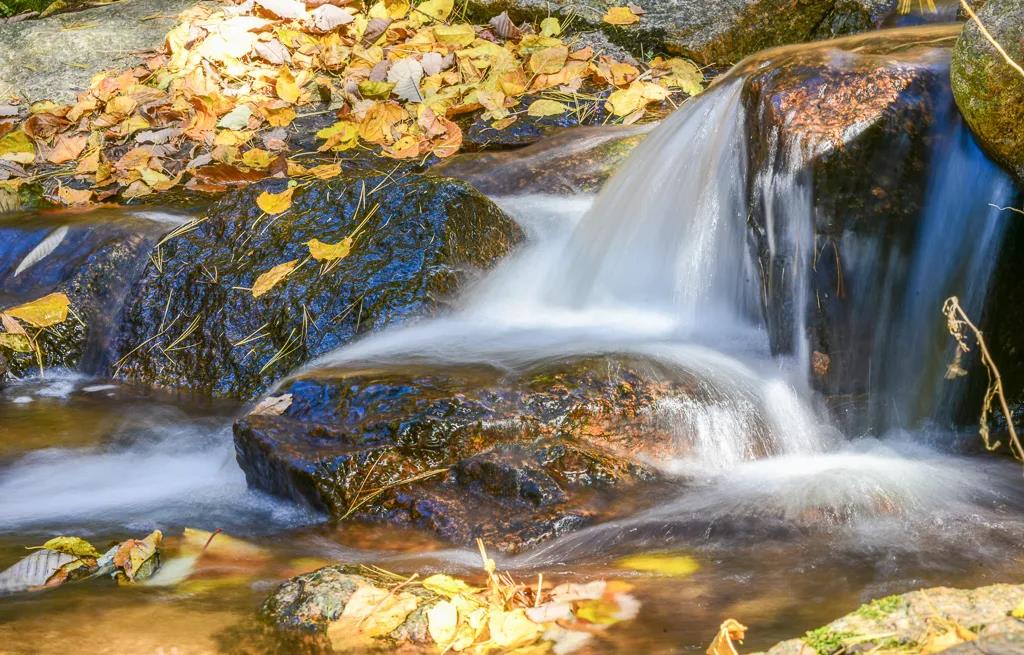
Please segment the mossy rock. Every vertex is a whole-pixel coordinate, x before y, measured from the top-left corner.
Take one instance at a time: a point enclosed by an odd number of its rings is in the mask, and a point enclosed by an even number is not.
[[[967,123],[978,137],[981,144],[991,156],[1016,174],[1019,179],[1024,180],[1024,77],[1010,66],[985,37],[975,22],[966,23],[954,49],[950,74],[956,102]],[[989,0],[977,14],[981,21],[1014,61],[1024,63],[1024,4],[1017,0]]]
[[[463,282],[474,277],[506,254],[523,236],[518,226],[490,201],[462,181],[413,175],[345,177],[296,189],[290,209],[271,217],[258,208],[256,198],[264,191],[281,192],[287,183],[279,179],[225,195],[194,228],[162,244],[126,302],[117,352],[124,359],[111,371],[119,378],[222,397],[251,398],[293,368],[360,335],[443,308]],[[327,267],[309,258],[308,242],[315,238],[332,245],[357,232],[350,254]],[[251,290],[258,276],[289,260],[301,264],[286,278],[258,299]]]

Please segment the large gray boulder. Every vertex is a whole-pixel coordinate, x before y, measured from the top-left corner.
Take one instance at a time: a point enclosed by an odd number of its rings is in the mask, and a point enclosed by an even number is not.
[[[486,17],[507,10],[514,20],[538,20],[550,15],[565,17],[572,15],[575,27],[592,26],[602,29],[611,40],[635,52],[667,51],[687,56],[702,64],[729,64],[763,48],[802,42],[872,29],[881,25],[896,9],[897,0],[743,0],[637,0],[630,4],[643,10],[640,21],[630,26],[611,26],[601,20],[610,6],[628,4],[594,0],[469,0],[469,8],[478,17]]]
[[[1019,178],[1024,179],[1024,76],[1008,64],[985,37],[976,23],[972,20],[964,28],[955,46],[950,71],[954,97],[967,123],[978,137],[982,145],[992,157],[1013,171]],[[1024,4],[1018,0],[989,0],[978,13],[979,18],[1012,59],[1019,63],[1024,61]]]
[[[116,3],[38,20],[29,20],[0,26],[0,98],[14,95],[33,101],[48,99],[65,103],[74,101],[78,91],[88,88],[91,77],[102,71],[133,66],[140,61],[139,53],[161,47],[167,31],[174,23],[179,12],[195,4],[194,0],[123,0]]]

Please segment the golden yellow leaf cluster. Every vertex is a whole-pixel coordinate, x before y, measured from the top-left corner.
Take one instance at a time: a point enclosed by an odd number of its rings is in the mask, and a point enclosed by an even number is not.
[[[502,130],[523,115],[542,117],[567,113],[574,104],[565,99],[611,92],[606,109],[627,122],[638,120],[647,106],[667,99],[671,90],[698,93],[704,80],[697,68],[683,59],[655,60],[641,67],[619,62],[574,43],[556,18],[547,18],[537,26],[516,26],[503,14],[484,27],[457,21],[452,0],[382,0],[362,6],[289,0],[258,0],[241,4],[201,5],[184,12],[167,35],[164,49],[136,68],[97,75],[72,106],[40,101],[23,110],[11,105],[0,106],[0,117],[21,111],[22,120],[0,120],[0,159],[22,166],[61,166],[55,201],[79,206],[113,197],[137,198],[179,186],[212,192],[272,176],[291,176],[306,169],[288,158],[287,128],[302,114],[332,112],[337,121],[317,134],[323,154],[365,147],[396,159],[451,156],[461,149],[464,135],[454,119],[475,111]],[[604,19],[621,25],[639,19],[630,7],[612,7]],[[526,95],[535,96],[527,110],[519,108]],[[310,173],[319,178],[339,168]]]

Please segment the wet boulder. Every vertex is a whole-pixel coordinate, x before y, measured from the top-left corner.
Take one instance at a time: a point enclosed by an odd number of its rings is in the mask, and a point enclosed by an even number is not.
[[[467,544],[479,537],[503,551],[515,551],[547,538],[642,507],[659,484],[668,484],[664,471],[674,458],[690,456],[696,445],[678,411],[686,403],[713,403],[714,392],[692,375],[641,357],[594,355],[550,361],[512,370],[481,365],[421,365],[315,370],[288,381],[234,426],[236,453],[250,485],[312,505],[335,517],[368,519],[430,530],[454,543]],[[750,436],[749,459],[774,449],[770,439]]]
[[[1024,179],[1024,76],[1010,66],[985,36],[974,21],[968,21],[956,43],[950,72],[955,99],[965,119],[985,149],[994,158],[1016,174],[1020,179]],[[988,0],[977,14],[996,41],[1005,49],[1008,56],[1018,63],[1024,61],[1024,5],[1016,0]]]
[[[853,431],[938,417],[936,402],[954,387],[942,380],[947,362],[941,354],[950,343],[940,314],[945,297],[959,294],[970,312],[981,313],[990,265],[1008,221],[991,205],[1012,203],[1013,183],[979,148],[957,113],[948,81],[951,49],[959,29],[953,25],[914,28],[852,37],[797,49],[783,49],[758,55],[743,65],[749,165],[757,172],[750,196],[752,239],[763,276],[765,312],[774,350],[794,354],[807,345],[809,375],[814,385],[828,396],[835,412]]]
[[[515,150],[510,150],[460,154],[437,165],[431,169],[430,173],[463,179],[488,196],[543,194],[570,195],[596,192],[647,134],[652,125],[636,126],[579,127],[561,130],[534,144]]]
[[[138,214],[117,210],[102,209],[87,213],[66,213],[15,215],[0,220],[0,309],[38,299],[50,293],[61,292],[69,297],[71,314],[68,319],[41,332],[38,342],[46,366],[100,372],[109,359],[119,311],[129,288],[139,274],[153,245],[180,218],[162,213]],[[10,373],[19,377],[38,368],[35,354],[7,352]]]
[[[296,188],[289,209],[269,216],[256,204],[261,192],[283,192],[285,181],[270,181],[227,195],[211,208],[206,217],[164,241],[131,293],[123,315],[118,350],[121,359],[113,372],[120,378],[223,397],[251,398],[289,370],[362,334],[423,315],[444,306],[458,287],[507,253],[522,238],[519,227],[486,198],[461,181],[412,175],[342,177]],[[333,245],[351,239],[348,255],[329,261],[311,260],[308,243],[314,239]],[[257,298],[252,290],[258,278],[283,263],[296,268]]]
[[[596,0],[471,0],[467,7],[477,18],[485,18],[506,10],[515,21],[527,20],[538,21],[550,15],[572,18],[574,26],[584,26],[603,30],[610,40],[636,53],[665,51],[690,57],[702,64],[731,64],[761,49],[779,45],[798,43],[877,28],[896,10],[897,0],[770,0],[716,0],[712,3],[702,0],[639,0],[629,5],[638,9],[639,21],[631,25],[611,25],[602,19],[611,4]]]

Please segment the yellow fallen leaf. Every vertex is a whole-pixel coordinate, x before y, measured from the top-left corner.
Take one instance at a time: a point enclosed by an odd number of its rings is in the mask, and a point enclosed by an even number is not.
[[[393,20],[399,20],[403,18],[408,14],[410,7],[409,0],[382,0],[388,16]]]
[[[43,545],[29,548],[30,550],[35,549],[47,549],[79,557],[99,558],[100,554],[91,543],[81,538],[72,536],[59,536],[46,541]]]
[[[627,556],[616,561],[615,565],[620,568],[655,573],[667,576],[687,576],[691,575],[700,569],[699,563],[690,556],[667,553],[651,553]]]
[[[492,610],[488,619],[488,628],[490,632],[491,640],[498,648],[512,649],[531,644],[538,639],[544,630],[543,626],[533,622],[526,615],[524,609],[518,608],[510,611]]]
[[[6,314],[35,327],[44,328],[60,323],[67,319],[70,303],[68,298],[63,292],[55,292],[33,301],[5,310]]]
[[[319,138],[326,139],[326,142],[319,147],[317,151],[344,151],[354,148],[358,145],[359,135],[359,129],[357,125],[349,121],[340,121],[328,127],[320,130],[315,134]]]
[[[450,25],[438,25],[433,28],[434,35],[438,42],[450,45],[465,46],[473,42],[475,38],[475,31],[473,26],[463,23]]]
[[[443,21],[447,19],[453,10],[454,6],[454,0],[428,0],[417,5],[412,15],[420,14],[436,21]]]
[[[289,68],[285,67],[280,67],[275,85],[275,89],[278,97],[287,102],[294,104],[298,102],[300,95],[300,89],[295,78]]]
[[[532,53],[529,60],[529,67],[532,72],[538,74],[551,74],[558,73],[565,65],[568,55],[568,47],[563,45],[559,45],[542,49]]]
[[[242,156],[241,160],[243,165],[247,167],[263,170],[269,167],[273,159],[270,153],[264,149],[254,148],[245,152]]]
[[[305,170],[304,173],[322,180],[330,179],[338,176],[342,173],[341,165],[337,163],[332,164],[321,164]]]
[[[670,58],[664,63],[672,73],[663,80],[668,86],[679,88],[691,96],[700,93],[703,89],[703,73],[693,62],[680,58]]]
[[[6,348],[16,352],[30,353],[35,351],[31,341],[25,334],[14,334],[3,331],[0,335],[0,347]]]
[[[480,590],[470,586],[462,580],[443,574],[436,574],[430,576],[422,581],[422,586],[426,589],[440,595],[450,598],[461,595],[467,595],[475,593]]]
[[[605,23],[613,25],[628,25],[637,23],[641,19],[628,7],[621,6],[617,7],[610,7],[605,14],[602,19]]]
[[[292,198],[295,191],[296,187],[290,187],[276,194],[265,191],[258,196],[256,201],[259,208],[268,214],[273,215],[279,214],[290,208],[292,204]]]
[[[364,98],[379,99],[384,99],[388,97],[395,86],[395,84],[383,81],[364,80],[358,83],[358,88],[360,93]]]
[[[558,17],[547,17],[540,22],[541,36],[556,37],[560,35],[562,30]]]
[[[254,298],[258,298],[268,292],[287,277],[297,266],[299,260],[292,260],[276,266],[258,276],[255,281],[251,291]]]
[[[318,261],[331,261],[345,258],[350,254],[352,243],[352,237],[347,237],[335,244],[331,244],[325,243],[315,238],[306,243],[312,257]]]
[[[567,106],[560,102],[546,99],[539,99],[530,104],[527,110],[527,114],[532,117],[543,117],[563,114],[568,110]]]
[[[30,164],[34,162],[35,158],[35,147],[29,136],[22,130],[16,130],[0,138],[0,160],[7,160],[22,164]]]
[[[436,604],[427,611],[428,632],[435,643],[442,647],[446,647],[454,641],[458,630],[458,613],[455,605],[451,601],[443,600]]]

